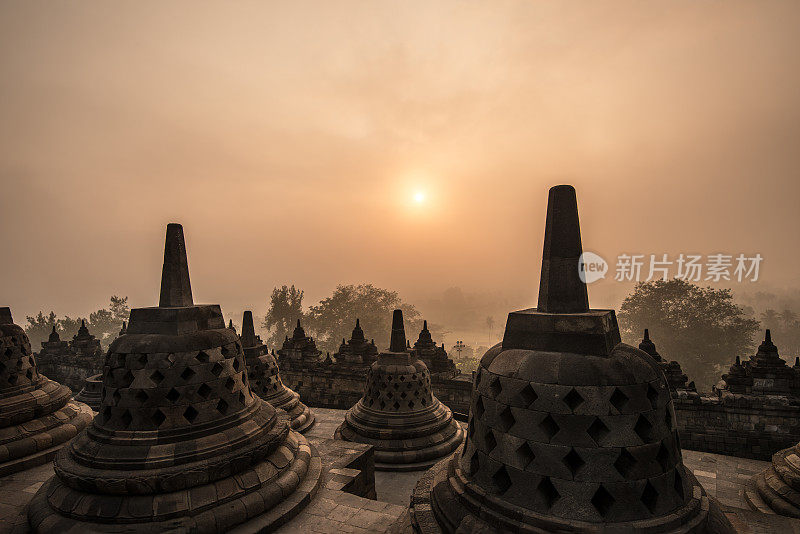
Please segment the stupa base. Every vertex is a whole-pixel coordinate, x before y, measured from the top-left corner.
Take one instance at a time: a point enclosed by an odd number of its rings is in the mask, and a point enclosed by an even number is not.
[[[335,432],[334,438],[346,441],[356,442],[371,445],[375,448],[375,469],[379,471],[394,471],[399,472],[420,471],[428,469],[444,458],[452,454],[463,442],[465,431],[457,421],[451,419],[450,424],[444,429],[433,435],[413,438],[406,438],[402,435],[392,437],[392,432],[387,430],[385,439],[368,438],[358,433],[348,425],[347,420],[340,425]]]
[[[288,414],[291,428],[297,432],[304,433],[313,427],[315,421],[315,417],[313,411],[301,402],[299,394],[288,388],[283,389],[289,395],[282,395],[278,397],[266,397],[265,400],[269,402],[276,408],[279,408]]]
[[[230,532],[271,532],[295,516],[308,504],[319,489],[323,478],[322,462],[318,453],[301,435],[295,434],[301,444],[291,465],[283,469],[277,468],[285,451],[233,476],[207,484],[169,493],[142,495],[103,495],[82,492],[67,486],[57,477],[52,478],[42,486],[30,502],[28,518],[32,532],[69,532],[146,533],[172,531],[203,533]]]
[[[792,447],[779,451],[773,455],[772,464],[768,469],[752,478],[748,489],[745,493],[745,497],[752,509],[766,513],[771,513],[794,518],[800,518],[800,493],[795,488],[800,487],[800,458],[796,447]]]
[[[14,473],[49,462],[61,448],[91,422],[93,416],[90,408],[83,403],[69,402],[59,410],[18,425],[0,429],[0,477]]]

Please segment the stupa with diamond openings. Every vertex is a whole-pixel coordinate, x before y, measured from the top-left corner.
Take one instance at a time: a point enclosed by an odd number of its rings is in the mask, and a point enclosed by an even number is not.
[[[312,427],[315,421],[314,413],[301,402],[298,394],[285,386],[282,381],[277,363],[274,356],[270,354],[267,347],[255,333],[252,311],[245,311],[243,317],[241,340],[244,353],[251,390],[273,406],[283,410],[289,415],[290,423],[293,430],[304,432]]]
[[[71,391],[68,387],[51,380],[39,373],[30,342],[23,329],[14,323],[10,309],[6,307],[0,307],[0,477],[48,462],[65,443],[86,427],[91,419],[91,410],[84,404],[70,400]]]
[[[464,431],[457,421],[453,419],[451,411],[434,396],[431,390],[430,374],[425,364],[406,350],[406,342],[402,311],[394,310],[389,350],[380,353],[377,360],[368,368],[364,395],[347,413],[344,421],[335,432],[335,438],[374,445],[375,449],[375,470],[407,471],[425,469],[453,452],[463,441]]]
[[[731,526],[682,461],[672,400],[665,378],[650,356],[621,342],[614,310],[589,310],[586,285],[579,279],[578,262],[582,252],[575,191],[571,186],[556,186],[549,193],[538,307],[509,314],[503,341],[484,354],[474,380],[466,443],[461,452],[437,464],[420,479],[411,500],[410,515],[414,530],[425,533],[526,532],[730,532]]]
[[[219,305],[195,305],[192,298],[182,226],[170,223],[167,230],[159,307],[132,309],[126,334],[113,341],[105,360],[100,410],[93,423],[57,454],[54,462],[55,476],[45,482],[29,504],[28,519],[34,532],[225,532],[238,525],[251,530],[269,530],[300,511],[320,484],[321,462],[302,435],[291,430],[287,414],[251,393],[239,337],[225,326]]]

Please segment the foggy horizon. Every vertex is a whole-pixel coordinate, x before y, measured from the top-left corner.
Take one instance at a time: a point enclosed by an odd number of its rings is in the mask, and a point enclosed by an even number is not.
[[[800,114],[794,33],[800,19],[800,5],[788,1],[707,3],[685,1],[662,6],[628,2],[574,6],[538,3],[374,3],[266,5],[254,2],[231,6],[185,1],[146,7],[138,3],[62,5],[7,2],[0,6],[0,59],[6,72],[0,84],[0,173],[4,295],[18,325],[39,311],[82,317],[107,304],[110,295],[129,296],[131,307],[157,306],[165,225],[174,221],[184,225],[195,302],[216,303],[239,325],[244,308],[263,317],[272,287],[293,284],[305,291],[305,307],[331,294],[337,285],[367,283],[395,291],[420,310],[450,287],[507,298],[516,308],[536,306],[547,193],[550,186],[565,182],[576,186],[584,250],[596,252],[612,264],[608,278],[588,287],[592,308],[617,307],[633,285],[614,281],[613,262],[619,254],[762,254],[759,282],[724,282],[738,296],[759,292],[798,292],[800,255],[789,232],[798,227]],[[506,316],[494,316],[501,330]]]

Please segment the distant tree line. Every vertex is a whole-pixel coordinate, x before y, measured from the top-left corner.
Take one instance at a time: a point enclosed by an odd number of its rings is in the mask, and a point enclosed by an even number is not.
[[[681,279],[673,279],[637,283],[633,292],[622,303],[618,316],[623,341],[637,346],[642,337],[644,329],[648,328],[660,354],[666,359],[678,361],[689,378],[695,381],[698,389],[708,391],[728,369],[738,355],[745,360],[753,354],[758,343],[759,321],[747,315],[744,309],[734,303],[732,290],[701,287]]]
[[[303,311],[304,292],[293,285],[273,289],[270,299],[268,312],[262,326],[268,331],[267,344],[277,349],[281,347],[286,336],[291,336],[299,318],[307,334],[313,335],[318,348],[323,351],[336,352],[343,338],[349,340],[357,318],[368,340],[373,338],[379,350],[387,347],[390,338],[392,311],[396,309],[403,309],[407,338],[413,345],[422,326],[423,318],[415,306],[402,300],[397,292],[376,287],[371,284],[338,285],[332,295]],[[428,326],[435,339],[443,334],[441,328],[429,321]]]
[[[114,340],[121,328],[123,322],[128,320],[130,309],[128,303],[128,297],[120,297],[115,295],[110,298],[109,306],[90,313],[89,317],[73,317],[65,316],[59,319],[52,310],[47,315],[41,310],[36,316],[26,316],[25,331],[31,342],[33,350],[38,352],[41,347],[41,341],[47,341],[54,325],[62,340],[70,340],[77,332],[83,320],[91,334],[99,339],[104,349]]]

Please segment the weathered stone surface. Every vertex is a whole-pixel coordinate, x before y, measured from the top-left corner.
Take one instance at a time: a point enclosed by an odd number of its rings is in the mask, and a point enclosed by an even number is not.
[[[265,522],[264,529],[293,515],[306,505],[321,483],[321,463],[304,437],[290,429],[287,415],[251,392],[239,336],[225,326],[219,305],[192,305],[182,228],[172,223],[167,230],[160,307],[133,309],[126,333],[111,344],[103,369],[100,411],[91,425],[55,456],[55,476],[43,485],[32,500],[27,514],[33,532],[72,531],[146,532],[172,530],[200,532],[221,532],[258,517]]]
[[[650,339],[649,330],[645,328],[643,340],[639,343],[639,349],[645,352],[653,358],[659,366],[666,377],[669,388],[675,398],[680,391],[684,395],[697,395],[696,388],[693,381],[687,384],[688,378],[682,371],[680,364],[676,361],[667,361],[661,357],[656,348],[654,342]]]
[[[255,333],[252,311],[244,311],[241,338],[251,390],[273,406],[282,410],[288,414],[292,429],[303,433],[314,424],[314,413],[300,401],[300,396],[283,384],[275,357],[269,353],[267,347]]]
[[[340,439],[370,444],[375,447],[375,468],[382,470],[418,470],[427,468],[454,451],[463,441],[464,431],[452,416],[452,412],[432,394],[430,376],[425,364],[405,350],[406,342],[401,310],[395,310],[393,319],[390,349],[379,354],[378,359],[368,370],[363,397],[348,412],[343,423],[336,431],[335,436]]]
[[[346,341],[343,339],[338,351],[333,355],[337,364],[366,369],[377,359],[378,351],[374,341],[368,342],[365,337],[364,332],[360,325],[360,321],[357,318],[350,340]]]
[[[65,386],[51,380],[39,372],[28,338],[23,329],[14,323],[9,308],[4,307],[0,309],[0,476],[4,476],[51,460],[58,450],[88,424],[91,419],[91,410],[85,404],[70,401],[71,391]]]
[[[728,532],[733,530],[682,462],[672,397],[665,379],[655,360],[642,351],[621,343],[614,310],[589,310],[585,286],[579,279],[578,264],[581,248],[574,188],[559,185],[550,191],[538,309],[510,313],[503,341],[488,351],[482,359],[474,381],[466,444],[458,453],[436,465],[418,484],[410,505],[411,522],[418,532],[594,532],[601,531],[672,532]]]

